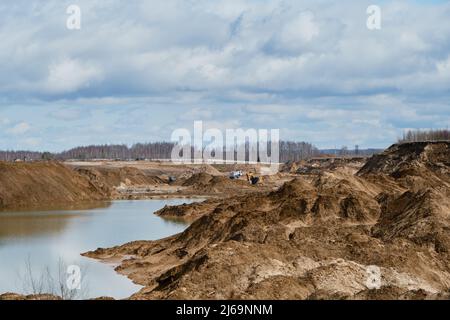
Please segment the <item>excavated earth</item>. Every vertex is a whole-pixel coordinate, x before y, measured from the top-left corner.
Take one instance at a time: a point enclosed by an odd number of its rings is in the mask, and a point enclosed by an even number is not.
[[[111,198],[112,189],[105,185],[99,185],[92,180],[60,163],[56,162],[24,163],[12,163],[0,162],[0,209],[20,209],[32,207],[50,207],[56,203],[63,205],[84,202],[97,201]]]
[[[392,146],[383,153],[373,157],[357,172],[354,167],[336,166],[313,175],[298,175],[276,190],[229,197],[225,199],[211,199],[202,203],[165,208],[156,213],[162,216],[194,220],[183,233],[155,241],[137,241],[109,249],[100,249],[84,254],[90,257],[118,263],[117,271],[145,287],[130,299],[448,299],[450,295],[450,142],[434,143],[411,143]]]
[[[162,166],[151,162],[134,166],[128,162],[122,163],[118,166],[102,163],[98,164],[70,163],[63,163],[55,161],[45,161],[41,162],[22,162],[16,163],[0,162],[0,210],[21,210],[35,208],[44,209],[93,206],[100,201],[120,199],[131,199],[199,197],[203,198],[216,197],[223,197],[232,195],[257,192],[276,189],[283,180],[268,181],[255,187],[242,180],[231,180],[224,174],[209,165],[185,166]],[[170,183],[169,178],[172,174],[177,178],[176,182]]]
[[[228,171],[222,172],[207,164],[169,166],[151,162],[145,162],[136,164],[128,163],[121,164],[109,163],[103,163],[99,165],[79,164],[68,164],[77,172],[86,177],[94,184],[100,188],[109,191],[112,199],[136,199],[159,198],[222,198],[232,195],[252,193],[277,189],[286,179],[269,179],[254,186],[250,185],[244,178],[232,180],[228,177]],[[174,182],[168,178],[175,178]],[[220,168],[227,170],[228,168]]]

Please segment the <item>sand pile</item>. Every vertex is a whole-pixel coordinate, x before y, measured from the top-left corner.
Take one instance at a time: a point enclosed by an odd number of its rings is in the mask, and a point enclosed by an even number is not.
[[[7,300],[46,300],[44,301],[53,300],[62,300],[62,298],[54,295],[46,294],[25,295],[23,295],[12,293],[6,293],[0,295],[0,301],[2,300],[6,301]]]
[[[213,176],[207,173],[203,172],[195,174],[194,174],[183,183],[183,186],[206,186],[212,180]]]
[[[412,189],[416,191],[427,187],[436,188],[443,186],[446,188],[450,188],[450,142],[419,142],[417,143],[406,143],[392,146],[384,152],[371,158],[358,173],[359,176],[366,176],[382,174],[392,177],[405,188]]]
[[[319,174],[325,170],[332,171],[338,169],[344,168],[351,169],[355,172],[361,168],[365,163],[367,159],[363,157],[346,157],[342,158],[328,157],[323,157],[321,158],[315,158],[307,160],[303,160],[295,162],[290,162],[282,166],[280,171],[282,172],[294,174],[311,175]]]
[[[385,240],[391,241],[397,238],[404,238],[409,240],[422,246],[427,246],[431,249],[437,252],[450,252],[450,196],[440,193],[432,189],[427,189],[417,192],[406,192],[399,197],[383,199],[383,213],[379,221],[373,228],[373,234]]]
[[[196,165],[188,166],[188,170],[182,174],[177,177],[180,179],[187,179],[195,175],[202,174],[202,173],[213,176],[220,176],[224,174],[212,166],[208,164],[203,164],[201,165]]]
[[[106,186],[96,184],[96,181],[92,181],[88,178],[61,164],[56,162],[24,163],[8,163],[0,162],[0,208],[7,208],[16,209],[30,207],[46,207],[55,205],[73,203],[83,201],[105,200],[109,198],[111,190]]]
[[[221,175],[212,175],[205,172],[201,172],[193,175],[185,181],[183,182],[182,186],[186,187],[190,187],[198,193],[205,194],[209,194],[222,193],[228,190],[233,193],[237,193],[243,191],[243,189],[251,189],[251,185],[247,181],[243,180],[233,180],[228,177]]]
[[[219,203],[220,205],[220,200],[214,199],[210,199],[200,203],[185,204],[173,206],[169,205],[164,206],[163,208],[155,212],[155,214],[162,217],[174,219],[181,218],[188,221],[192,221],[216,208]]]
[[[312,181],[298,178],[286,183],[277,191],[232,197],[212,203],[185,205],[175,210],[177,216],[183,216],[183,212],[191,216],[200,211],[202,215],[183,233],[157,241],[140,241],[109,249],[100,249],[86,255],[103,259],[125,259],[117,270],[146,287],[132,297],[138,299],[281,299],[373,299],[405,299],[448,298],[450,289],[449,244],[450,211],[448,179],[448,145],[431,143],[405,146],[393,146],[380,156],[372,157],[357,176],[345,168],[331,171],[323,171]],[[379,275],[379,286],[375,288],[370,285],[374,267]]]
[[[102,167],[82,167],[74,169],[81,174],[89,177],[89,179],[97,181],[98,184],[103,185],[109,187],[117,187],[121,185],[132,185],[136,186],[145,185],[152,185],[166,183],[162,179],[156,176],[150,175],[143,170],[131,167],[110,168]]]

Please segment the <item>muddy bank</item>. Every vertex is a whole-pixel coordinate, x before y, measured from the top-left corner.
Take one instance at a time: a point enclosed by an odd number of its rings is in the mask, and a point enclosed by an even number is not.
[[[404,299],[449,298],[450,280],[449,254],[450,246],[450,181],[449,168],[450,148],[449,143],[393,146],[380,156],[374,156],[356,175],[354,168],[341,167],[331,171],[326,170],[311,178],[299,176],[275,191],[230,197],[224,200],[164,209],[159,214],[197,218],[185,232],[159,241],[138,241],[107,249],[99,249],[85,255],[100,259],[121,261],[116,270],[146,287],[131,297],[137,299]],[[379,278],[377,288],[370,285],[374,266]]]
[[[276,188],[281,181],[268,181],[253,187],[243,179],[231,181],[225,174],[208,165],[198,165],[172,166],[149,162],[142,164],[106,162],[96,163],[62,163],[56,162],[42,162],[12,163],[0,162],[0,210],[21,210],[30,208],[55,209],[71,206],[79,206],[96,201],[124,199],[134,200],[141,199],[188,198],[219,198],[239,194],[259,192]],[[175,181],[171,181],[170,177],[175,177]]]
[[[365,164],[368,158],[366,157],[328,157],[324,156],[319,158],[314,158],[295,162],[291,162],[284,164],[281,168],[281,172],[297,174],[304,175],[319,174],[325,170],[334,170],[343,167],[357,171]]]
[[[220,205],[223,201],[223,199],[208,199],[203,202],[191,204],[185,204],[176,206],[172,206],[166,205],[161,209],[155,212],[155,214],[161,217],[168,219],[177,219],[186,221],[191,222],[208,213],[213,212],[215,208]]]
[[[146,173],[148,172],[131,167],[110,168],[106,167],[75,167],[75,171],[88,177],[91,181],[95,181],[98,185],[104,185],[108,187],[119,187],[122,185],[128,186],[133,185],[156,185],[166,183],[163,179],[157,176]]]
[[[12,293],[7,293],[3,294],[0,294],[0,301],[2,300],[6,301],[7,300],[62,300],[61,297],[55,296],[56,295],[45,294],[27,295],[23,295]]]
[[[10,163],[0,162],[0,209],[20,209],[34,207],[50,207],[55,205],[70,204],[110,199],[112,190],[107,186],[98,185],[85,176],[60,163],[56,162],[18,163]]]
[[[4,294],[0,294],[0,301],[14,300],[18,301],[35,300],[56,301],[64,300],[62,298],[56,295],[46,294],[42,294],[24,295],[13,293],[6,293]],[[92,300],[114,300],[113,298],[109,297],[100,297],[93,299],[89,299]]]
[[[171,165],[149,162],[139,163],[123,163],[124,167],[120,167],[116,162],[105,162],[97,165],[91,164],[83,166],[79,163],[70,165],[77,172],[87,177],[97,185],[113,189],[112,198],[117,199],[153,199],[176,198],[221,198],[234,195],[268,191],[277,189],[286,179],[280,176],[263,178],[258,185],[252,185],[243,178],[231,180],[228,176],[228,172],[222,172],[210,165],[201,164],[197,165]]]

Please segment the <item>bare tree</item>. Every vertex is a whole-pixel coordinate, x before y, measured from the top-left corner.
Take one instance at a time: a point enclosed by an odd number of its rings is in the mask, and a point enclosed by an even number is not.
[[[7,161],[13,161],[17,159],[24,160],[47,160],[51,159],[66,160],[72,159],[77,160],[107,159],[112,160],[140,160],[147,159],[151,160],[160,159],[170,159],[174,143],[168,142],[156,142],[152,143],[137,143],[130,147],[126,145],[94,145],[78,147],[59,153],[19,151],[0,151],[0,160]],[[280,159],[281,162],[296,161],[315,156],[319,153],[318,149],[310,143],[305,142],[279,141]],[[246,159],[248,159],[249,151],[258,149],[258,145],[251,145],[247,142],[244,147],[246,152]],[[192,147],[192,154],[195,154],[195,147]],[[237,150],[240,146],[236,146],[235,153],[235,158]],[[270,143],[268,143],[268,149],[270,152]],[[224,147],[224,155],[226,150]]]
[[[339,155],[342,156],[347,156],[349,152],[348,151],[348,147],[346,146],[342,146],[339,152]]]
[[[414,142],[438,141],[450,141],[450,130],[446,129],[439,129],[437,130],[408,130],[403,133],[403,137],[398,140],[399,143]]]
[[[42,269],[38,271],[32,265],[30,257],[28,257],[24,264],[25,266],[23,274],[19,274],[19,278],[22,284],[24,294],[31,294],[35,295],[48,294],[58,296],[65,300],[73,300],[87,298],[89,289],[87,284],[85,283],[86,273],[86,267],[82,271],[80,281],[80,289],[70,289],[67,283],[68,276],[67,272],[68,268],[68,264],[64,262],[62,258],[59,258],[56,268],[56,271],[52,271],[50,267],[46,266]]]

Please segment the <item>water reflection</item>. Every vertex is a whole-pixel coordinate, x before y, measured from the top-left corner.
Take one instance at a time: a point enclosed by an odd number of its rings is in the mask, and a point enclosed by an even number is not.
[[[37,207],[30,207],[19,210],[12,211],[8,209],[0,209],[0,214],[5,213],[12,213],[14,214],[32,212],[43,212],[58,211],[81,210],[85,210],[102,208],[106,208],[112,205],[112,201],[84,201],[86,202],[68,203],[59,203],[51,205],[47,204],[43,206],[42,204]]]
[[[77,264],[88,270],[85,281],[89,286],[89,297],[108,296],[119,298],[124,298],[129,296],[140,288],[125,277],[118,275],[111,266],[80,256],[80,253],[95,249],[99,247],[111,247],[135,240],[153,240],[166,237],[182,231],[187,227],[183,221],[163,220],[152,213],[167,205],[174,205],[191,202],[185,199],[181,200],[166,200],[124,201],[116,201],[109,203],[102,203],[100,207],[85,209],[57,210],[48,211],[0,212],[0,293],[9,291],[23,293],[23,286],[18,280],[17,273],[22,267],[28,258],[33,262],[33,268],[38,271],[56,265],[61,258],[66,264]]]
[[[58,234],[62,233],[70,221],[68,220],[75,218],[81,218],[81,215],[86,216],[85,210],[111,207],[111,202],[89,202],[72,205],[67,205],[42,208],[38,211],[31,209],[18,212],[0,212],[0,239],[5,238],[23,238],[48,235],[53,234]]]

